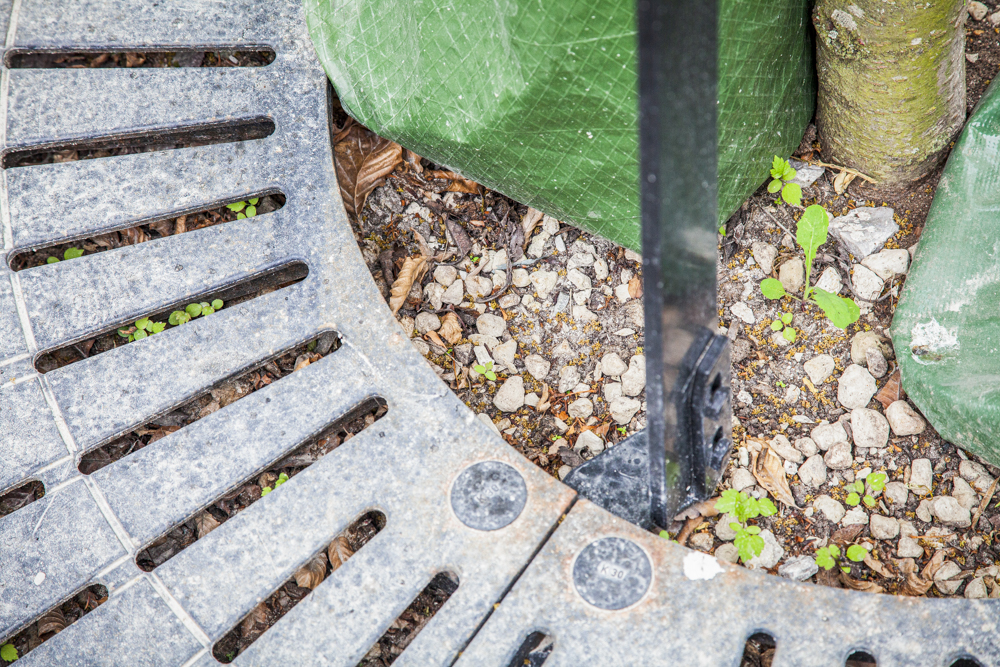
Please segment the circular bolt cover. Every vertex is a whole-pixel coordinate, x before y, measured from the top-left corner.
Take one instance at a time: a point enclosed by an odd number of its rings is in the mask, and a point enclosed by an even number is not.
[[[651,583],[651,564],[645,552],[632,541],[616,537],[606,537],[587,545],[580,554],[573,567],[573,580],[578,593],[589,603],[602,609],[617,610],[630,606],[642,598]]]
[[[527,495],[526,483],[520,473],[508,464],[496,461],[487,461],[474,464],[463,471],[454,483],[451,493],[451,505],[456,516],[466,525],[474,529],[487,531],[500,529],[512,523],[520,514],[525,506]]]

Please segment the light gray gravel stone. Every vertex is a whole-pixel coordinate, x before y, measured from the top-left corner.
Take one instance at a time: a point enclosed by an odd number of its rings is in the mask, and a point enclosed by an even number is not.
[[[515,268],[512,272],[512,284],[517,287],[522,288],[527,287],[531,282],[529,272],[522,268]]]
[[[960,567],[955,563],[951,561],[946,561],[937,571],[934,575],[935,587],[942,593],[946,595],[953,595],[961,585],[963,578],[963,573]]]
[[[479,316],[476,321],[478,334],[490,336],[500,338],[506,329],[506,321],[501,317],[487,313]]]
[[[848,251],[858,259],[864,258],[878,251],[892,235],[900,230],[893,218],[893,209],[886,207],[859,207],[842,216],[835,217],[830,221],[829,233],[843,242]]]
[[[866,353],[866,366],[869,372],[876,378],[880,378],[884,376],[888,370],[888,365],[886,360],[881,351],[875,348],[869,348]]]
[[[739,555],[737,547],[731,543],[725,543],[717,548],[714,553],[714,554],[718,560],[734,564],[738,562]]]
[[[609,407],[612,417],[618,425],[627,425],[642,406],[639,400],[625,397],[619,397],[612,400]]]
[[[731,479],[731,486],[734,490],[741,491],[755,485],[756,484],[756,480],[752,473],[745,468],[737,467],[733,473]]]
[[[894,434],[898,436],[916,435],[922,433],[926,427],[926,421],[904,400],[899,400],[890,404],[886,410],[886,418]]]
[[[486,295],[492,292],[493,288],[493,282],[487,278],[480,276],[471,276],[465,279],[465,287],[467,292],[474,297],[478,298]],[[444,300],[442,296],[442,301]]]
[[[592,265],[595,260],[593,254],[586,252],[577,252],[571,256],[567,263],[567,271]]]
[[[815,287],[829,292],[838,295],[843,288],[843,282],[840,273],[833,267],[831,266],[824,269],[816,283]]]
[[[812,429],[810,435],[812,439],[821,451],[826,451],[833,445],[838,442],[848,442],[848,438],[847,433],[843,425],[839,422],[835,422],[831,424],[821,424]]]
[[[987,596],[987,589],[984,577],[976,577],[966,585],[964,593],[965,598],[970,599],[985,599]]]
[[[464,295],[464,284],[461,280],[457,280],[450,285],[441,296],[441,300],[443,304],[458,305],[462,303]]]
[[[592,288],[592,281],[588,276],[578,269],[573,269],[567,272],[566,279],[578,290],[588,290]]]
[[[868,515],[860,506],[854,508],[847,512],[841,521],[841,525],[845,526],[854,525],[864,525],[868,524]]]
[[[884,491],[884,496],[893,507],[904,507],[908,499],[909,491],[904,483],[897,481],[886,483]]]
[[[933,468],[930,460],[926,458],[914,459],[911,464],[911,473],[908,488],[919,495],[928,495],[932,493],[933,472]]]
[[[964,480],[971,482],[978,477],[990,475],[985,466],[977,462],[967,459],[962,459],[959,464],[959,473]]]
[[[507,379],[495,396],[493,400],[495,407],[503,412],[513,412],[520,408],[524,405],[524,398],[525,394],[522,377],[514,375]]]
[[[515,370],[515,357],[517,349],[517,344],[515,340],[511,340],[493,347],[492,354],[495,360],[513,373]]]
[[[819,450],[818,446],[812,438],[808,437],[795,439],[794,447],[803,454],[803,456],[807,458],[817,454]]]
[[[927,523],[933,521],[932,506],[933,508],[932,499],[923,499],[919,503],[915,512],[918,519]]]
[[[842,470],[850,468],[853,462],[853,456],[851,444],[843,442],[837,442],[829,449],[824,456],[824,461],[827,467],[834,470]]]
[[[953,490],[951,495],[957,499],[960,505],[969,510],[978,506],[979,502],[979,498],[975,490],[961,477],[956,477],[952,479],[953,486]]]
[[[727,513],[720,518],[716,524],[714,529],[716,537],[723,541],[730,541],[734,540],[737,534],[730,526],[731,523],[738,522],[735,516]]]
[[[593,414],[593,404],[591,400],[587,398],[579,398],[568,405],[567,410],[570,417],[585,420]]]
[[[440,318],[434,314],[426,312],[422,312],[417,314],[415,321],[416,330],[422,335],[432,331],[437,331],[441,326]]]
[[[586,449],[592,454],[596,455],[602,452],[605,448],[604,441],[597,435],[591,431],[583,431],[578,437],[574,445],[574,449],[579,453]]]
[[[908,251],[904,249],[886,249],[869,256],[862,260],[862,264],[874,272],[883,280],[888,280],[897,274],[905,274],[908,268],[910,256]]]
[[[887,445],[890,429],[889,424],[885,417],[879,412],[865,408],[855,408],[851,414],[851,428],[855,446],[866,448],[881,448]]]
[[[579,366],[567,365],[562,368],[559,373],[558,389],[559,393],[566,393],[572,391],[581,380],[581,374]]]
[[[784,262],[779,268],[779,279],[787,292],[793,293],[797,293],[801,291],[804,285],[804,264],[801,258],[796,257]]]
[[[778,567],[778,574],[782,577],[801,582],[807,580],[818,572],[818,567],[814,558],[806,555],[802,555],[787,559],[783,564]]]
[[[821,495],[814,500],[812,504],[815,510],[821,512],[831,523],[839,523],[846,513],[846,510],[840,502],[827,495]]]
[[[635,355],[630,358],[628,370],[621,377],[623,395],[637,397],[644,390],[646,383],[646,372],[645,359],[644,355]]]
[[[968,4],[967,10],[970,16],[977,21],[982,21],[989,12],[988,6],[978,0],[974,0]]]
[[[807,375],[814,385],[819,385],[832,375],[835,368],[835,361],[831,355],[825,354],[820,354],[805,362],[803,367]]]
[[[754,259],[766,277],[770,275],[773,268],[773,264],[778,255],[777,249],[773,246],[767,243],[759,241],[754,241],[751,247],[751,253]]]
[[[531,282],[534,286],[538,299],[545,300],[554,288],[559,277],[555,271],[537,270],[529,276]]]
[[[703,532],[701,533],[696,533],[689,538],[689,543],[691,547],[700,551],[707,552],[711,551],[714,541],[711,534]]]
[[[755,324],[756,320],[755,315],[747,304],[741,301],[738,301],[730,306],[730,310],[733,316],[741,320],[745,323],[751,325]]]
[[[524,361],[526,368],[533,378],[539,381],[543,381],[548,374],[551,366],[550,362],[543,357],[537,354],[531,354],[526,357]]]
[[[459,277],[458,271],[454,266],[438,265],[433,272],[433,279],[445,287],[450,287]]]
[[[782,458],[796,464],[802,463],[804,459],[803,453],[794,447],[792,445],[786,436],[779,434],[769,441],[770,448]]]
[[[874,348],[882,352],[883,356],[890,357],[891,348],[874,332],[870,331],[861,331],[853,336],[851,342],[851,359],[853,363],[861,365],[866,363],[868,349]]]
[[[863,367],[852,363],[845,370],[838,382],[838,400],[845,408],[852,409],[866,407],[876,392],[877,387],[874,377]]]
[[[601,370],[603,375],[617,378],[627,371],[628,367],[618,354],[614,352],[609,352],[602,357],[601,362]]]
[[[903,558],[921,558],[924,554],[923,549],[913,537],[904,536],[899,538],[896,552],[898,557]]]
[[[752,558],[745,566],[749,569],[763,569],[767,570],[773,568],[784,557],[784,551],[770,530],[762,530],[759,536],[764,539],[765,545],[763,551],[759,555]]]
[[[800,480],[808,486],[816,488],[824,484],[827,478],[827,468],[823,456],[819,454],[815,454],[807,459],[799,468],[798,473]]]
[[[873,538],[881,540],[886,540],[895,539],[899,533],[899,525],[896,519],[873,513],[870,517],[869,522],[870,533]]]
[[[956,497],[948,496],[941,496],[933,499],[931,506],[931,512],[936,519],[944,525],[962,528],[966,528],[971,526],[971,513],[969,509],[962,506]]]

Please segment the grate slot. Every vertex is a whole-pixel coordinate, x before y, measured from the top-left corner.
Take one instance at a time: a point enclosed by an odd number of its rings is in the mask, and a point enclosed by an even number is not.
[[[745,643],[743,653],[739,667],[770,667],[775,657],[776,647],[776,642],[774,637],[769,634],[761,632],[757,632],[748,637]]]
[[[94,584],[71,596],[48,610],[37,619],[12,637],[0,641],[0,645],[11,644],[17,651],[19,660],[108,600],[108,592],[106,586]]]
[[[200,67],[264,67],[274,62],[275,50],[266,47],[252,48],[241,45],[230,48],[218,47],[210,51],[187,49],[170,49],[162,50],[146,47],[128,49],[75,51],[63,50],[27,50],[15,49],[8,52],[5,61],[8,69],[115,68]]]
[[[44,497],[45,491],[43,483],[37,480],[32,480],[18,486],[0,495],[0,518],[8,515]]]
[[[527,636],[510,662],[507,667],[541,667],[552,653],[554,646],[554,638],[541,631],[534,631]]]
[[[862,650],[858,650],[851,653],[847,658],[845,662],[845,667],[877,667],[877,660],[872,654]]]

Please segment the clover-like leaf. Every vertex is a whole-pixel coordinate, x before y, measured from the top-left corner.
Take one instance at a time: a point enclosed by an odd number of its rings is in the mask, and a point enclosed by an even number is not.
[[[168,317],[168,323],[173,326],[176,326],[182,323],[180,317],[180,316],[186,314],[181,311],[173,311]]]
[[[275,488],[281,485],[290,479],[286,473],[281,472],[278,477],[274,484]]]
[[[262,497],[267,495],[272,492],[273,489],[270,486],[266,486],[261,489],[261,495]]]
[[[72,247],[67,249],[64,253],[64,259],[68,260],[71,259],[81,257],[84,253],[84,249]]]
[[[52,264],[56,263],[60,261],[59,258],[53,256],[49,256],[46,261],[47,264]]]
[[[874,473],[876,474],[869,475],[866,481],[873,492],[878,493],[884,490],[887,478],[886,473]]]
[[[760,283],[761,292],[765,298],[773,300],[783,298],[786,294],[785,289],[779,280],[772,278],[767,278]]]
[[[193,318],[197,317],[201,314],[202,310],[202,306],[198,303],[191,303],[186,306],[185,312]]]
[[[735,514],[736,505],[739,499],[740,492],[733,489],[726,489],[721,494],[719,500],[716,501],[716,510],[723,514],[728,513]]]
[[[491,381],[495,381],[497,378],[496,373],[490,370],[487,370],[484,375],[487,379]]]
[[[166,323],[162,322],[154,322],[148,330],[152,334],[159,333],[163,331],[166,327]]]
[[[773,320],[770,326],[772,330],[776,332],[781,330],[783,327],[782,321],[778,320]]]
[[[15,662],[19,657],[16,647],[13,644],[7,643],[0,647],[0,659],[1,659],[7,662]]]
[[[854,481],[849,488],[852,488],[859,493],[863,493],[865,486],[864,481],[859,479]]]
[[[832,544],[828,546],[830,553],[833,557],[837,557],[840,555],[840,551],[839,547],[835,544]]]
[[[134,322],[135,328],[142,330],[148,329],[150,325],[150,321],[148,317],[144,317]]]
[[[782,183],[779,179],[774,179],[769,182],[767,189],[770,194],[774,194],[778,192],[782,187]]]
[[[795,206],[801,205],[801,201],[802,193],[801,186],[796,183],[786,183],[783,187],[781,193],[781,197],[787,204]]]
[[[852,299],[840,296],[816,287],[813,291],[813,298],[836,328],[845,329],[860,318],[860,309]]]
[[[757,507],[760,515],[765,516],[772,516],[777,513],[777,509],[773,502],[768,498],[762,498],[757,501]]]
[[[793,317],[792,313],[783,313],[780,318],[782,322],[786,325],[790,325],[792,323]]]
[[[844,499],[846,504],[852,507],[856,507],[860,502],[860,497],[858,493],[852,492]]]
[[[246,217],[254,217],[256,214],[256,207],[251,205],[246,208]]]
[[[219,310],[223,308],[224,304],[224,302],[220,299],[216,299],[211,302],[212,309],[213,307],[215,310]]]
[[[206,316],[214,313],[215,309],[210,306],[204,306],[203,305],[201,314],[202,316]]]
[[[247,216],[243,213],[242,212],[237,214],[237,219],[245,219]]]
[[[141,329],[137,329],[132,335],[133,340],[139,340],[143,339],[147,337],[147,333]]]
[[[789,181],[795,178],[798,172],[793,168],[789,162],[786,162],[784,168],[781,178],[786,181]]]
[[[473,366],[473,370],[483,376],[486,372],[486,367],[480,364],[477,364]]]
[[[227,208],[235,212],[241,211],[247,206],[247,202],[243,201],[239,201],[226,205]]]
[[[868,554],[868,552],[863,546],[855,544],[847,548],[846,555],[849,560],[856,562],[862,562]]]
[[[824,547],[817,550],[815,559],[816,565],[826,570],[830,570],[836,565],[836,561],[830,553],[828,548]]]
[[[876,501],[874,497],[870,495],[866,494],[862,499],[863,502],[867,507],[872,508],[876,505]]]
[[[794,343],[796,339],[796,330],[791,327],[786,327],[782,332],[782,337],[790,343]]]
[[[256,198],[251,198],[248,200],[250,204],[255,206],[259,203],[259,198],[255,197]]]

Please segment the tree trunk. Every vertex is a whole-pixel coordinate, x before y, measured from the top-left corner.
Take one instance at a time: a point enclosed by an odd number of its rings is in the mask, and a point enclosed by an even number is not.
[[[812,18],[817,31],[818,106],[817,121],[825,159],[855,168],[888,186],[915,180],[932,171],[965,120],[964,23],[966,15],[966,0],[818,0]]]

